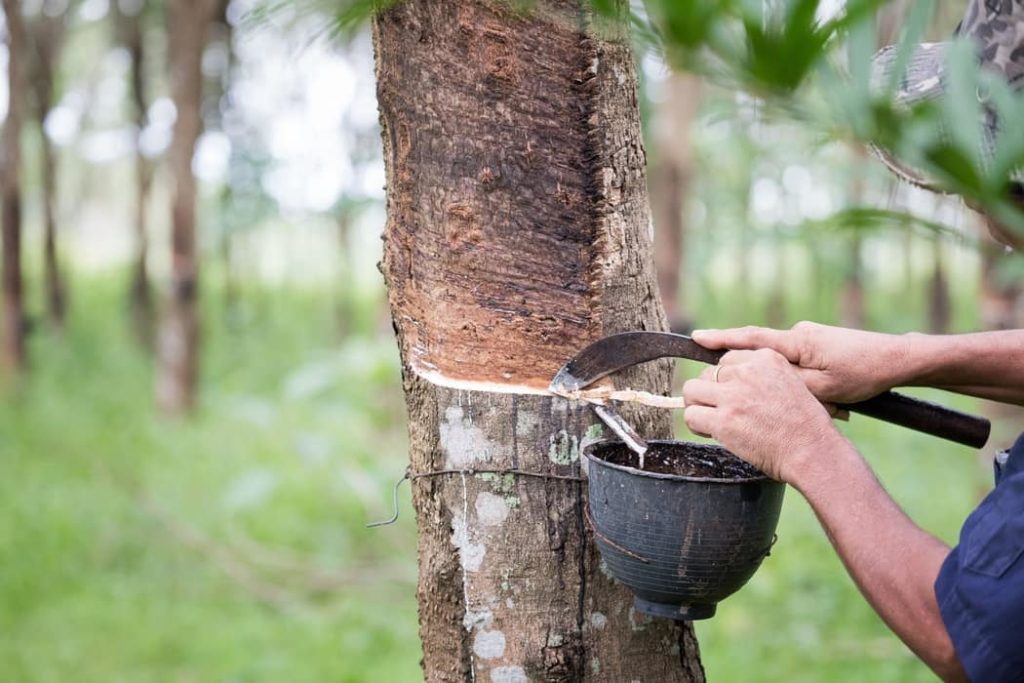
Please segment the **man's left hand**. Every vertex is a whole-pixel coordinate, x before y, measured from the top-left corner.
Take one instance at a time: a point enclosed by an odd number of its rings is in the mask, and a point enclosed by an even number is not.
[[[774,479],[793,483],[802,468],[801,464],[821,453],[823,448],[831,448],[842,438],[832,423],[828,409],[810,393],[794,367],[781,354],[769,349],[732,351],[723,356],[718,367],[707,368],[699,378],[684,383],[683,393],[686,403],[685,422],[692,431],[712,438]]]

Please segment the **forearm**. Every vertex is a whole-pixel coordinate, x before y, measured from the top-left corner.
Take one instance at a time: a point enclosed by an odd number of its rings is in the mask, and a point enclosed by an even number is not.
[[[937,387],[992,400],[1024,405],[1024,329],[957,335],[932,335],[910,334],[900,337],[893,352],[893,385]]]
[[[871,604],[893,631],[944,680],[966,680],[941,617],[934,593],[934,583],[949,548],[914,524],[883,489],[865,462],[847,441],[837,434],[831,442],[823,445],[820,452],[806,458],[807,463],[794,474],[793,483],[808,500],[851,576]]]

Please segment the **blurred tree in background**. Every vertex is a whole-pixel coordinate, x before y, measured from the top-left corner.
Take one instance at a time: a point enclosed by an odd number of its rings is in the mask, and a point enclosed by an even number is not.
[[[6,20],[8,55],[7,63],[8,103],[2,139],[3,147],[3,182],[0,212],[2,224],[2,269],[3,303],[2,358],[5,374],[21,372],[25,364],[24,328],[25,324],[21,254],[22,212],[21,187],[22,171],[21,136],[25,116],[24,95],[27,91],[23,64],[27,43],[26,29],[17,0],[5,0],[4,5]]]

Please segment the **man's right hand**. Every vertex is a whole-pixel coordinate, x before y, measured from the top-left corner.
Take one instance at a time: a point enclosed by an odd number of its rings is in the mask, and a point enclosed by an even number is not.
[[[807,387],[819,400],[834,403],[852,403],[870,398],[906,381],[906,339],[900,336],[835,327],[801,321],[788,331],[753,326],[718,330],[695,330],[691,337],[698,343],[711,349],[750,350],[766,347],[775,350],[796,366]]]

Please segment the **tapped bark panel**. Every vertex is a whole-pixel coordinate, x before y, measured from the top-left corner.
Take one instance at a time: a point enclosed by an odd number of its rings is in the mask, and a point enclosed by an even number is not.
[[[402,338],[406,358],[417,373],[446,379],[519,385],[543,390],[570,350],[601,335],[601,318],[592,314],[601,291],[593,270],[599,257],[600,215],[593,199],[601,165],[592,135],[593,81],[597,50],[586,40],[572,7],[518,15],[496,3],[430,2],[404,5],[379,17],[378,31],[412,34],[401,50],[378,52],[379,98],[389,172],[389,216],[383,265]]]

